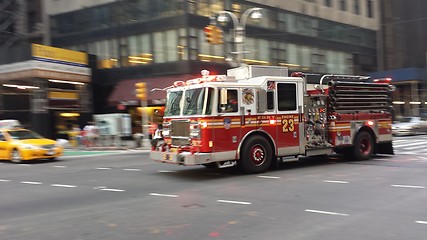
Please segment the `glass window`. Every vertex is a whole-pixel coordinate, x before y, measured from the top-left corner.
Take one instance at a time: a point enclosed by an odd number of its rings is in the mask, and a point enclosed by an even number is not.
[[[260,39],[259,42],[259,60],[263,61],[267,61],[268,63],[271,59],[270,52],[270,42],[267,40]]]
[[[210,17],[209,0],[201,0],[197,1],[197,14],[203,16]]]
[[[178,43],[178,38],[177,31],[175,30],[170,30],[165,32],[165,39],[166,57],[166,61],[170,62],[173,61],[177,61],[178,59],[178,50],[179,52]]]
[[[367,15],[369,18],[373,18],[374,16],[374,9],[373,2],[372,0],[368,0],[366,1],[367,9]]]
[[[298,59],[298,52],[297,45],[295,44],[288,44],[288,63],[287,61],[290,70],[294,70],[298,69],[300,63]]]
[[[346,11],[347,9],[347,0],[339,0],[339,9],[343,11]]]
[[[225,105],[225,106],[221,104],[221,94],[218,94],[218,112],[237,112],[238,110],[238,91],[234,89],[228,89],[227,92],[227,102]]]
[[[205,114],[208,115],[212,114],[213,104],[214,89],[212,88],[208,88],[208,93],[207,91],[208,97],[207,95],[206,109]]]
[[[154,39],[154,59],[156,63],[161,63],[166,62],[166,57],[164,44],[164,40],[163,33],[161,32],[155,32],[153,37]]]
[[[309,47],[303,46],[301,47],[300,48],[301,64],[305,71],[310,70],[311,62],[311,49]]]
[[[176,116],[180,115],[180,105],[181,99],[183,95],[183,91],[172,91],[167,94],[167,99],[165,111],[164,116]]]
[[[119,65],[118,58],[119,60],[118,41],[117,39],[110,39],[109,41],[110,55],[110,59],[112,62],[113,67],[118,67]]]
[[[353,12],[355,14],[360,14],[360,0],[352,0],[354,1],[353,4],[353,9],[354,7]]]
[[[271,48],[271,60],[274,66],[275,65],[282,65],[280,66],[286,65],[287,61],[286,52],[286,45],[285,43],[277,42],[273,42]]]
[[[268,91],[267,94],[267,110],[274,110],[274,92],[272,91]]]
[[[277,24],[277,29],[283,31],[287,31],[287,14],[285,13],[278,13],[277,17],[277,21],[276,26]]]
[[[185,98],[183,111],[183,115],[200,115],[203,113],[203,109],[205,94],[205,88],[197,88],[195,89],[190,89],[185,92]]]
[[[178,30],[179,34],[178,52],[178,56],[179,60],[188,60],[189,58],[188,51],[188,47],[186,29],[184,28],[182,28]]]
[[[277,98],[278,104],[278,110],[281,111],[293,111],[297,109],[296,87],[296,83],[277,83],[277,92],[278,100]]]
[[[324,5],[328,7],[332,7],[332,0],[324,0]]]

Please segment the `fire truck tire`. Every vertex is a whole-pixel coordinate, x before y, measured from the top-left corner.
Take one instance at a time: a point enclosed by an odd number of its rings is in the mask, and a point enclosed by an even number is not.
[[[370,159],[373,153],[374,149],[374,142],[372,137],[369,133],[365,131],[362,131],[356,136],[353,149],[353,156],[354,160],[360,161],[362,160],[366,160]]]
[[[272,162],[273,155],[271,146],[267,139],[261,136],[253,136],[248,139],[243,145],[241,150],[240,159],[238,162],[238,167],[243,171],[247,173],[259,173],[264,172],[268,170]]]

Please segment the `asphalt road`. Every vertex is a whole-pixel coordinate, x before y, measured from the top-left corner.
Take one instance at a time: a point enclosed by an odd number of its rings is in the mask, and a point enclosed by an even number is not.
[[[331,158],[327,160],[307,159],[303,162],[287,163],[280,169],[257,175],[244,175],[233,169],[212,170],[201,167],[184,167],[153,162],[148,159],[148,154],[139,152],[125,152],[117,154],[96,155],[77,158],[63,158],[55,162],[39,162],[27,164],[12,164],[8,162],[0,162],[0,240],[7,240],[142,240],[169,239],[195,240],[212,239],[313,240],[323,239],[334,240],[373,239],[377,240],[426,239],[427,233],[427,161],[419,158],[419,154],[399,154],[391,157],[381,156],[370,161],[356,162],[338,158]],[[418,136],[397,139],[413,143]]]

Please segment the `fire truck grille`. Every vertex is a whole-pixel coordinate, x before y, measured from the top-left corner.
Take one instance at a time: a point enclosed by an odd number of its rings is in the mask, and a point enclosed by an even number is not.
[[[172,145],[176,146],[180,146],[189,145],[190,131],[189,127],[190,125],[189,121],[172,121],[170,129],[171,129]]]

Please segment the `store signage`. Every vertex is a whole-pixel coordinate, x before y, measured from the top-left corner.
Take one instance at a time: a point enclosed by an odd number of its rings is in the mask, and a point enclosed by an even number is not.
[[[48,98],[50,99],[54,99],[71,100],[75,100],[79,98],[79,97],[78,93],[74,92],[55,91],[49,91],[48,94]]]
[[[65,49],[48,46],[36,44],[32,44],[32,55],[35,60],[51,62],[63,64],[73,65],[80,66],[88,66],[88,57],[86,53]]]

